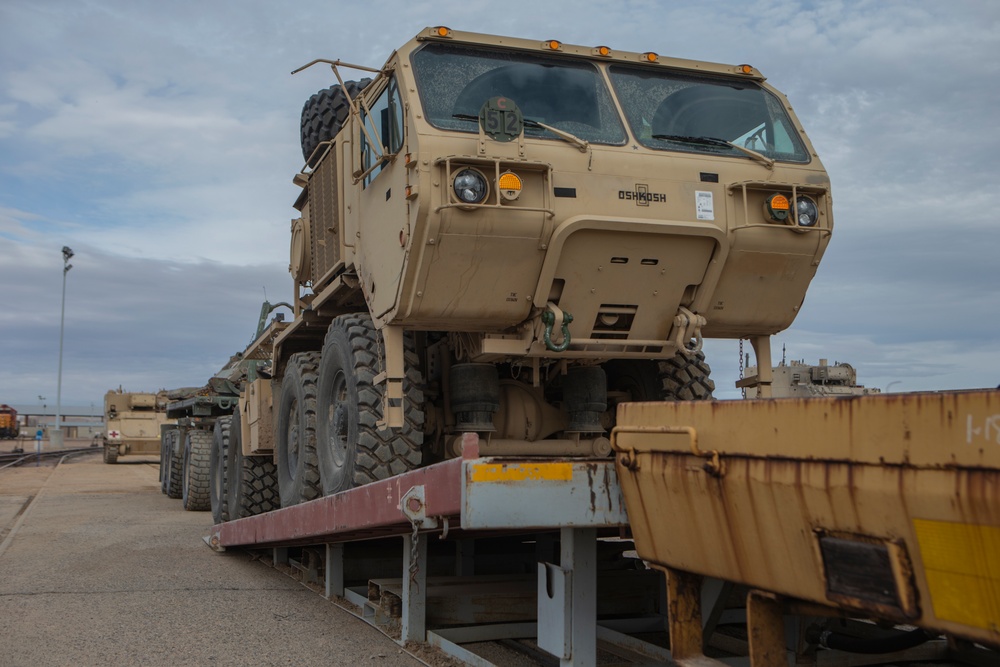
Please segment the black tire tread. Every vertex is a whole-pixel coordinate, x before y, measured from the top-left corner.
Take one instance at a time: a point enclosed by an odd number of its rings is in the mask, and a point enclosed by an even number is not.
[[[285,410],[284,392],[295,392],[297,383],[301,391],[300,410],[302,414],[297,465],[295,470],[285,470],[283,464],[287,464],[287,452],[278,451],[278,480],[282,506],[289,506],[314,499],[323,496],[316,447],[316,406],[318,371],[320,352],[299,352],[290,357],[282,383],[282,398],[279,403],[279,410]],[[287,448],[287,415],[278,414],[278,435],[276,445],[279,449]]]
[[[406,375],[404,382],[404,426],[399,430],[379,429],[378,424],[382,416],[383,386],[375,384],[374,380],[381,370],[381,336],[368,314],[350,314],[336,317],[331,324],[324,347],[332,337],[334,326],[346,331],[354,362],[353,372],[358,390],[359,429],[354,460],[353,485],[359,486],[386,479],[419,467],[423,461],[423,427],[425,419],[422,380],[414,341],[411,335],[404,335],[404,360]]]
[[[658,362],[659,374],[659,379],[663,389],[663,400],[712,400],[715,387],[715,383],[710,377],[711,370],[703,352],[699,351],[691,355],[680,353],[669,359]]]
[[[173,451],[176,443],[179,443],[181,430],[174,430],[170,432],[171,437],[168,443],[168,448],[167,459],[169,463],[169,477],[167,481],[167,496],[172,499],[181,499],[183,492],[183,455],[173,456]]]
[[[184,474],[183,493],[182,497],[184,509],[190,511],[207,511],[211,510],[210,493],[210,464],[212,441],[212,434],[205,430],[193,429],[188,432],[185,447],[190,443]]]
[[[231,520],[252,516],[280,508],[276,466],[271,457],[267,456],[248,457],[243,455],[242,446],[241,417],[238,407],[231,417],[229,449],[227,459],[228,476],[226,489],[227,503]]]
[[[210,466],[210,503],[214,523],[218,524],[229,520],[228,495],[227,491],[228,475],[228,451],[231,438],[230,434],[232,421],[232,416],[225,416],[217,418],[213,432],[213,436]]]
[[[311,96],[303,106],[300,123],[300,139],[304,159],[308,161],[313,152],[322,142],[331,140],[337,135],[348,117],[350,106],[341,86],[336,84]],[[346,81],[345,86],[349,95],[354,98],[367,87],[372,79],[366,78],[359,81]]]
[[[240,497],[239,517],[233,517],[238,518],[257,515],[277,509],[281,507],[277,484],[277,472],[275,464],[269,457],[241,457],[242,493]]]
[[[104,447],[103,459],[105,464],[113,464],[117,463],[118,455],[118,445],[105,444]]]

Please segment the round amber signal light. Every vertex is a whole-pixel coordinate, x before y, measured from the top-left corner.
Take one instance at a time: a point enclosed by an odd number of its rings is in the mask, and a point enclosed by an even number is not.
[[[507,172],[501,173],[498,183],[498,190],[505,201],[513,201],[517,199],[521,192],[523,185],[521,178],[512,172]]]
[[[769,196],[765,201],[764,207],[766,215],[772,220],[776,222],[785,222],[788,218],[790,210],[790,203],[788,197],[780,193],[776,193]]]

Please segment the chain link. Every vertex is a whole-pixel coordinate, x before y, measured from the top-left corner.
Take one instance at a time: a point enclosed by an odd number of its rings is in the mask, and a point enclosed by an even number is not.
[[[740,338],[739,341],[739,377],[741,380],[744,379],[744,339]],[[745,399],[746,397],[746,389],[744,386],[741,390],[742,398]]]
[[[411,545],[410,551],[409,576],[411,585],[417,588],[417,574],[419,570],[418,561],[418,547],[419,543],[418,524],[415,520],[412,524]]]

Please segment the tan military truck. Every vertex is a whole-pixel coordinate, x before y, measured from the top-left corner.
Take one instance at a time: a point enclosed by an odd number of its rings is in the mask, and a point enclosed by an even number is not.
[[[614,405],[625,400],[709,399],[714,388],[701,347],[703,337],[752,339],[761,368],[770,370],[769,336],[792,324],[829,241],[833,225],[829,177],[787,100],[754,67],[682,60],[648,52],[473,34],[433,26],[398,48],[379,70],[325,60],[338,83],[307,101],[300,126],[305,165],[292,179],[301,189],[291,227],[292,321],[274,323],[247,349],[246,356],[270,361],[267,374],[246,385],[238,413],[239,454],[249,461],[274,458],[282,506],[337,492],[456,455],[462,433],[479,432],[483,454],[608,455]],[[371,80],[345,81],[346,69],[363,70]],[[750,382],[768,393],[769,372]]]
[[[169,422],[166,412],[167,399],[165,392],[152,393],[146,392],[125,392],[121,388],[106,392],[104,400],[104,414],[106,427],[103,435],[104,463],[115,464],[120,456],[131,455],[157,455],[160,450],[160,426]]]

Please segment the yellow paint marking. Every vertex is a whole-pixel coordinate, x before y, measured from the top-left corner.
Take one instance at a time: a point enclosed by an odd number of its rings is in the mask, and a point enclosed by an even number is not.
[[[572,464],[563,462],[559,463],[515,464],[476,464],[471,466],[470,477],[471,482],[513,482],[542,480],[547,481],[570,481],[572,477]]]
[[[935,616],[940,619],[978,628],[995,631],[1000,625],[1000,527],[992,526],[914,519],[914,526]]]

